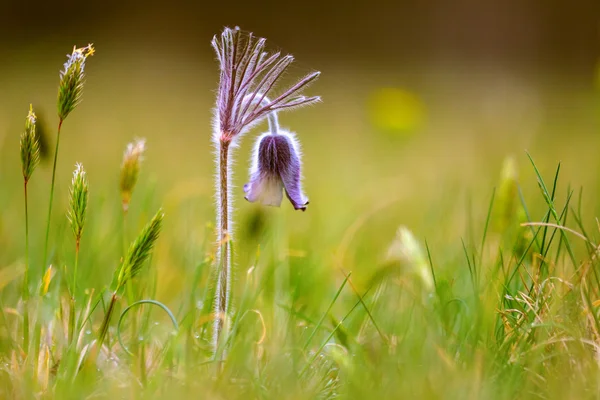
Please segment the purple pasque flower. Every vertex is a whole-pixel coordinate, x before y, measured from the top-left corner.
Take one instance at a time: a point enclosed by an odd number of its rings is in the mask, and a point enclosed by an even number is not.
[[[250,182],[244,185],[245,199],[251,202],[258,201],[265,205],[274,206],[280,206],[284,192],[296,210],[305,211],[308,204],[308,198],[304,195],[301,185],[301,155],[299,145],[293,133],[282,130],[274,131],[273,129],[269,132],[264,134],[259,137],[254,148],[250,176]]]
[[[214,140],[218,143],[228,143],[276,110],[291,109],[321,101],[318,96],[308,97],[301,95],[302,91],[319,76],[320,72],[314,72],[305,76],[276,96],[272,93],[277,83],[294,59],[291,55],[282,56],[279,52],[272,54],[265,52],[265,39],[255,37],[252,33],[244,34],[237,28],[225,28],[221,35],[213,38],[212,45],[215,50],[220,66],[220,82],[218,90],[215,114],[215,135]],[[272,99],[268,102],[264,101],[267,96]]]
[[[300,158],[299,147],[290,133],[280,132],[277,122],[277,111],[288,110],[318,102],[321,98],[303,96],[302,91],[319,76],[318,72],[310,73],[291,85],[275,93],[277,84],[293,60],[291,55],[282,56],[278,53],[270,54],[265,51],[265,39],[242,33],[239,28],[225,28],[221,35],[214,36],[212,43],[220,66],[220,77],[213,122],[213,141],[216,151],[217,250],[214,263],[215,275],[214,307],[215,313],[212,343],[215,357],[219,348],[226,349],[222,339],[229,337],[228,330],[233,279],[232,216],[233,211],[231,193],[233,150],[238,147],[241,136],[265,118],[269,120],[270,132],[262,136],[256,145],[250,184],[245,187],[248,201],[259,201],[273,205],[280,205],[284,189],[296,209],[305,209],[307,201],[300,188]]]

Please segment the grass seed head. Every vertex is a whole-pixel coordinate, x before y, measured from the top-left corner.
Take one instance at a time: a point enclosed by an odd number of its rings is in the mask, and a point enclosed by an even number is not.
[[[413,273],[419,277],[424,288],[429,291],[433,290],[434,284],[432,274],[424,252],[422,246],[407,227],[401,226],[398,230],[395,238],[388,250],[387,256],[387,260],[392,262],[396,261],[406,266],[407,270]]]
[[[121,166],[120,181],[120,191],[121,193],[123,210],[127,212],[134,188],[137,182],[145,149],[145,139],[135,139],[134,142],[128,144],[123,157],[123,161]]]
[[[84,170],[82,165],[78,163],[73,174],[72,182],[70,190],[70,207],[67,215],[73,232],[78,241],[81,237],[85,221],[88,198],[88,182],[85,170]]]
[[[68,59],[64,65],[64,69],[60,73],[60,81],[58,95],[58,115],[61,122],[68,116],[70,112],[74,110],[81,100],[83,92],[85,63],[87,58],[95,53],[95,49],[91,43],[87,46],[82,48],[74,48],[71,55],[67,55]]]
[[[36,116],[33,111],[31,105],[25,123],[25,130],[22,134],[20,140],[20,150],[22,166],[22,171],[25,182],[28,182],[32,175],[40,160],[40,148],[38,139],[36,135]]]
[[[153,248],[162,228],[162,223],[164,215],[162,209],[159,209],[150,222],[144,228],[136,239],[130,246],[126,256],[119,270],[117,281],[117,291],[125,284],[127,280],[136,276],[141,270],[146,260],[150,257]]]

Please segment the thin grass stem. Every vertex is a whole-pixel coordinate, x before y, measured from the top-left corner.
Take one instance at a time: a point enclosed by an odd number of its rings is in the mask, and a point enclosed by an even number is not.
[[[79,259],[80,243],[80,238],[76,238],[75,259],[74,265],[71,297],[70,306],[70,312],[68,342],[71,344],[75,336],[76,316],[75,304],[76,298],[77,275]]]
[[[346,314],[338,323],[330,333],[327,338],[323,341],[318,350],[314,353],[309,361],[305,365],[298,375],[301,379],[305,373],[311,365],[312,365],[323,349],[335,334],[337,330],[341,327],[346,320],[352,313],[361,303],[361,300],[358,300],[353,306]],[[363,300],[370,290],[371,290],[372,286],[370,286],[364,293],[361,297]]]
[[[328,308],[317,323],[314,329],[305,343],[303,347],[303,351],[305,352],[313,338],[319,330],[324,321],[328,314],[340,295],[344,287],[348,281],[351,275],[351,271],[347,274],[344,274],[344,279],[338,290],[334,296]],[[361,303],[360,300],[357,305]],[[362,302],[362,297],[361,300]]]
[[[114,312],[115,307],[118,297],[116,291],[112,294],[110,302],[105,314],[99,333],[98,340],[98,351],[100,351],[106,337],[112,316]]]
[[[121,230],[122,254],[124,258],[126,256],[127,246],[127,222],[128,208],[122,207],[122,228]],[[133,304],[135,300],[135,294],[132,280],[127,280],[126,286],[126,290],[128,302],[129,306]],[[132,338],[136,338],[138,336],[137,329],[138,331],[137,316],[135,313],[132,318],[131,327],[131,332]],[[138,349],[137,340],[133,340],[132,343],[133,352],[138,354]]]
[[[58,124],[56,145],[55,148],[53,164],[52,176],[50,194],[48,212],[45,240],[43,258],[43,267],[45,268],[47,261],[50,230],[52,209],[54,193],[57,162],[60,139],[60,136],[63,119],[60,119]]]
[[[25,268],[23,280],[22,295],[24,303],[23,324],[23,348],[25,352],[29,351],[29,300],[29,228],[28,205],[28,194],[27,187],[28,181],[24,179],[24,196],[25,218]]]

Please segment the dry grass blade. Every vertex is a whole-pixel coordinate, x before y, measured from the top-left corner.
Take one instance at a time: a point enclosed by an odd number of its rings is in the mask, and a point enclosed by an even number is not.
[[[524,222],[526,223],[521,223],[521,226],[537,226],[550,227],[563,230],[573,234],[578,237],[587,242],[589,242],[588,238],[587,238],[582,234],[570,228],[560,225],[554,223],[536,222]]]

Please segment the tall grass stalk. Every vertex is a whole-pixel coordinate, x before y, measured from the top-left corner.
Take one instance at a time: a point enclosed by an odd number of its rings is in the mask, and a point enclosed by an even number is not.
[[[51,184],[49,202],[48,210],[47,215],[47,220],[45,237],[43,257],[42,261],[44,268],[47,263],[50,232],[51,218],[53,201],[54,195],[55,179],[57,162],[60,139],[61,129],[63,121],[64,120],[60,119],[59,120],[57,131],[57,136],[54,154]]]
[[[74,337],[76,321],[75,303],[76,299],[78,269],[79,259],[80,244],[84,226],[87,208],[88,194],[88,183],[86,173],[81,164],[77,164],[73,174],[72,183],[70,191],[70,207],[67,215],[75,238],[75,259],[71,286],[70,317],[68,339],[70,344]]]
[[[162,222],[164,215],[162,209],[159,209],[150,222],[144,228],[136,239],[129,248],[128,252],[120,266],[115,273],[115,279],[111,299],[100,328],[98,336],[98,349],[100,349],[105,340],[119,294],[126,284],[130,280],[140,273],[145,263],[150,256],[153,248],[162,228]]]
[[[47,262],[51,220],[54,195],[57,163],[61,133],[61,129],[64,121],[80,102],[83,94],[85,64],[87,57],[94,54],[95,50],[92,44],[82,48],[74,48],[72,54],[67,56],[69,60],[64,64],[64,68],[60,73],[60,78],[57,103],[58,117],[59,118],[53,164],[47,219],[43,257],[43,261],[44,268]]]
[[[40,148],[38,139],[36,133],[36,117],[30,104],[29,114],[26,119],[25,130],[21,136],[20,143],[20,148],[22,168],[24,193],[25,229],[25,269],[23,278],[22,293],[22,298],[24,303],[23,326],[23,348],[25,352],[29,352],[29,306],[28,302],[29,298],[29,224],[28,199],[28,183],[35,169],[39,163],[40,157]]]
[[[127,219],[129,207],[134,189],[136,185],[144,156],[145,148],[145,138],[139,138],[128,144],[124,153],[120,173],[119,188],[120,190],[122,207],[121,218],[121,233],[122,253],[124,257],[127,249]],[[134,303],[135,299],[135,293],[132,281],[128,280],[126,286],[128,301],[130,305]],[[134,313],[131,319],[131,332],[133,338],[137,338],[138,324],[138,314]],[[133,340],[132,345],[133,354],[138,354],[138,340]],[[143,381],[143,376],[145,369],[141,364],[144,358],[140,357],[140,375]]]
[[[28,202],[27,181],[24,181],[24,198],[25,220],[25,269],[23,278],[22,295],[24,304],[23,323],[23,347],[26,352],[28,352],[29,344],[29,312],[28,308],[29,294],[29,223]]]
[[[79,256],[80,242],[81,241],[77,240],[75,250],[75,258],[73,274],[72,292],[70,302],[70,310],[69,329],[68,342],[72,343],[75,335],[76,315],[76,285],[78,265],[79,261]]]

